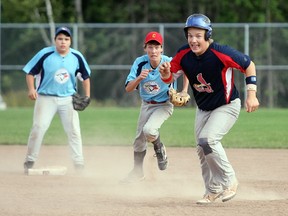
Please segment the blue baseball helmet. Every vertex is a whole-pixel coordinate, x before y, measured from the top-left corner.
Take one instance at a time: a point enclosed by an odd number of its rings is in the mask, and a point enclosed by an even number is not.
[[[212,35],[212,29],[210,19],[206,16],[202,14],[192,14],[187,18],[186,23],[184,29],[186,39],[188,37],[188,33],[187,32],[188,28],[193,27],[202,29],[206,30],[205,39],[206,40],[208,40]]]

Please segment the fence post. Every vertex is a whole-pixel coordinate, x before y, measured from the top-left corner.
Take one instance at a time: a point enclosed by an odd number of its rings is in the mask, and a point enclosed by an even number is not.
[[[244,29],[244,53],[247,55],[249,55],[249,24],[245,24]],[[244,79],[244,102],[243,107],[244,107],[246,99],[247,99],[247,94],[246,87],[245,76]]]
[[[1,18],[2,12],[1,14],[2,10],[2,1],[0,0],[0,110],[5,110],[7,108],[6,104],[3,100],[1,95],[2,93],[1,88],[2,90],[1,83],[2,79],[1,81],[2,65],[1,57],[2,58],[1,54],[2,52],[1,46],[2,48],[1,40],[2,42],[1,32],[2,34],[2,22]]]

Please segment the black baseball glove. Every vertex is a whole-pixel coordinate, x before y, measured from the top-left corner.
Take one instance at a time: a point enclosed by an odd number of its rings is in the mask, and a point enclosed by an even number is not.
[[[78,111],[83,111],[90,103],[90,97],[86,96],[81,96],[77,93],[75,93],[72,97],[73,108]]]

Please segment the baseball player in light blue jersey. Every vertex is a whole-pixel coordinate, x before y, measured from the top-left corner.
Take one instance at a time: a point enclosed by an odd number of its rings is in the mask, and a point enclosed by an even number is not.
[[[161,34],[157,32],[149,32],[146,36],[144,43],[144,50],[146,54],[137,58],[134,62],[125,83],[125,88],[128,93],[138,89],[142,100],[135,140],[133,145],[134,149],[134,167],[127,177],[120,181],[123,183],[130,183],[140,181],[144,179],[143,166],[144,157],[146,156],[147,143],[151,142],[153,144],[157,159],[159,169],[164,171],[167,167],[168,161],[164,144],[161,142],[160,137],[159,130],[161,126],[173,113],[173,104],[170,104],[168,92],[171,84],[165,84],[161,79],[158,67],[161,63],[172,60],[171,58],[162,54],[163,50],[162,43],[163,45],[163,40]]]
[[[91,71],[83,55],[78,51],[71,48],[71,31],[66,27],[61,27],[56,30],[54,41],[56,46],[46,47],[39,51],[25,66],[23,70],[26,74],[26,79],[28,90],[28,96],[31,100],[35,100],[34,114],[33,119],[33,125],[29,137],[27,147],[28,147],[24,165],[24,171],[28,174],[28,169],[33,167],[34,163],[37,159],[44,136],[49,127],[54,116],[57,112],[67,135],[72,157],[74,163],[75,169],[80,170],[84,169],[84,160],[82,150],[82,141],[79,120],[78,112],[73,109],[72,100],[72,96],[76,91],[77,75],[81,74],[84,95],[90,98],[90,75]]]

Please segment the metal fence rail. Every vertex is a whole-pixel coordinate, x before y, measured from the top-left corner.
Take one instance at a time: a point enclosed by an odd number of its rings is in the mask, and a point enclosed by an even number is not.
[[[67,26],[71,28],[73,33],[73,48],[80,50],[85,56],[93,72],[92,77],[93,82],[92,91],[92,96],[99,101],[106,99],[114,100],[119,105],[124,104],[133,105],[137,99],[137,95],[127,96],[124,91],[124,82],[132,63],[136,57],[143,54],[143,38],[148,31],[155,30],[161,32],[164,38],[164,52],[166,55],[173,56],[177,49],[186,42],[184,35],[182,23],[92,23],[88,24],[84,23],[80,24],[70,23],[57,23],[56,26]],[[256,64],[258,79],[258,95],[262,106],[273,107],[288,107],[288,87],[286,87],[286,81],[288,81],[288,65],[287,61],[288,51],[288,43],[282,43],[288,39],[288,23],[213,23],[213,39],[217,42],[229,45],[249,55]],[[9,79],[14,79],[19,76],[23,78],[23,74],[19,73],[22,69],[25,63],[40,49],[51,44],[53,40],[50,36],[51,30],[48,24],[33,23],[23,24],[16,24],[1,24],[0,29],[0,36],[1,40],[0,49],[0,95],[4,95],[9,92],[15,91],[15,87],[9,85]],[[241,100],[245,97],[244,90],[243,75],[235,72],[236,84],[241,91]],[[104,90],[102,82],[111,84],[110,89],[105,89],[105,93],[102,98],[96,93]],[[23,80],[18,82],[16,90],[21,91],[27,90]]]

